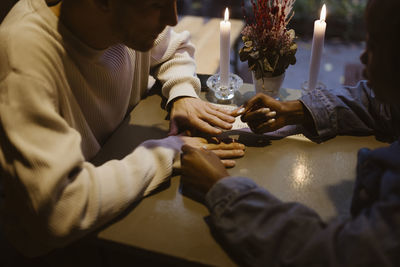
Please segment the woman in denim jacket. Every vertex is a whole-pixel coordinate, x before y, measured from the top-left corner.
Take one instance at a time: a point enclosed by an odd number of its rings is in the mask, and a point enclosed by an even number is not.
[[[249,179],[241,177],[230,177],[217,158],[211,153],[185,146],[182,160],[183,168],[183,182],[205,193],[205,202],[210,212],[210,225],[217,235],[220,241],[240,265],[255,266],[400,266],[400,88],[398,80],[400,73],[400,54],[398,49],[400,42],[400,17],[397,13],[400,9],[400,0],[370,0],[366,9],[367,39],[367,48],[361,59],[366,66],[365,73],[368,81],[362,81],[355,88],[346,87],[339,90],[323,90],[311,92],[298,101],[280,102],[263,95],[257,95],[246,104],[242,119],[247,122],[252,130],[257,133],[273,131],[287,125],[302,125],[305,135],[316,142],[321,142],[341,134],[362,135],[374,135],[380,140],[392,143],[391,146],[374,150],[360,149],[358,156],[357,177],[351,207],[352,218],[345,220],[336,220],[330,223],[324,223],[315,212],[307,207],[298,203],[284,203]],[[271,109],[277,112],[271,114]]]

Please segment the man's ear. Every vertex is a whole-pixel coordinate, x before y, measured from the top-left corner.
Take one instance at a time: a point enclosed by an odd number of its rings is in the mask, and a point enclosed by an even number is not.
[[[110,0],[93,0],[94,4],[101,10],[104,11],[108,11],[110,7]]]

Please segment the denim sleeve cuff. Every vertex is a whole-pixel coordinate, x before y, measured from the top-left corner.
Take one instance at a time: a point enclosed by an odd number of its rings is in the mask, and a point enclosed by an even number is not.
[[[209,191],[206,195],[205,200],[206,206],[209,208],[210,212],[217,214],[221,213],[229,204],[233,199],[237,199],[241,196],[245,195],[251,191],[255,191],[259,189],[263,191],[265,196],[266,195],[270,196],[271,200],[279,202],[273,195],[269,194],[266,190],[262,189],[254,182],[251,179],[242,177],[226,177],[217,182]]]
[[[335,108],[333,104],[324,93],[318,90],[316,90],[311,93],[304,95],[300,100],[307,109],[312,117],[315,127],[315,131],[317,132],[317,136],[309,136],[310,139],[327,139],[336,135],[335,131],[335,127],[336,121],[333,117],[334,117],[334,108]],[[315,132],[311,129],[306,129],[307,132]]]
[[[219,203],[224,202],[228,202],[228,200],[246,191],[256,188],[257,186],[253,181],[247,178],[241,177],[225,177],[217,182],[207,193],[205,199],[207,207],[210,209]]]

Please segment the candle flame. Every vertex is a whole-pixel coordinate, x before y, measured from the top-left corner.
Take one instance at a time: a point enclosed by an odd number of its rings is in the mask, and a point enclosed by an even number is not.
[[[326,19],[326,15],[327,11],[326,9],[326,5],[324,4],[321,11],[320,18],[321,21],[325,21]]]
[[[228,8],[226,8],[224,18],[225,21],[228,21],[229,19],[229,12]]]

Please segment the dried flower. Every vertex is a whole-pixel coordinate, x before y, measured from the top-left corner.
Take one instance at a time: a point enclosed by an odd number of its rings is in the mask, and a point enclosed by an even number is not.
[[[296,61],[295,55],[297,50],[297,45],[294,41],[295,37],[294,29],[288,30],[287,26],[294,14],[292,10],[295,0],[250,0],[252,5],[253,15],[251,19],[245,14],[247,24],[242,32],[242,38],[244,45],[239,51],[240,61],[248,61],[249,68],[254,72],[257,79],[264,77],[278,76],[282,74],[290,64],[294,65]]]

